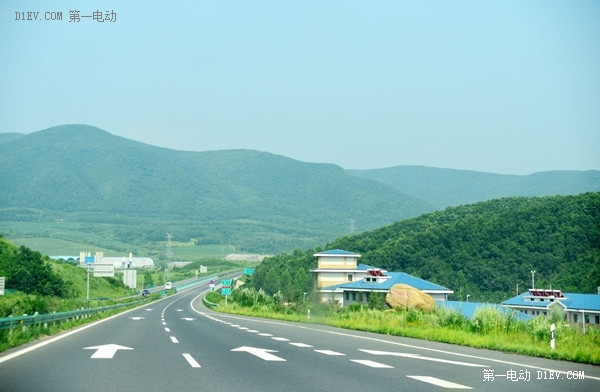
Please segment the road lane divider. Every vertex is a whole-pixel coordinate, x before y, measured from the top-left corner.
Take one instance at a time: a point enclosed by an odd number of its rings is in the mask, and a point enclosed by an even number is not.
[[[202,366],[188,353],[182,353],[183,356],[191,367],[194,368],[199,368]]]

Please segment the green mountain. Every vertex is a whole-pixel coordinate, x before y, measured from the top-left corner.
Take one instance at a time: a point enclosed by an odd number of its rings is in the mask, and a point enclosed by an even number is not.
[[[0,133],[0,143],[8,142],[24,135],[25,134],[17,133]]]
[[[309,246],[349,233],[353,221],[357,230],[364,231],[433,210],[432,206],[416,198],[406,195],[389,185],[351,175],[336,165],[306,163],[263,152],[244,150],[197,152],[176,151],[132,141],[87,125],[64,125],[13,138],[0,144],[0,222],[32,222],[44,228],[44,233],[30,233],[36,228],[30,226],[15,235],[39,235],[51,237],[69,223],[77,222],[80,226],[71,226],[79,233],[91,233],[97,238],[139,244],[164,240],[168,231],[180,242],[193,238],[200,244],[216,244],[235,245],[239,250],[270,252]]]
[[[452,299],[465,299],[468,294],[473,301],[500,302],[532,287],[531,271],[535,271],[535,288],[560,289],[568,292],[595,293],[600,285],[600,193],[586,193],[581,195],[525,198],[521,197],[500,199],[445,209],[406,220],[360,234],[342,237],[327,245],[325,249],[342,249],[362,254],[359,262],[393,271],[402,271],[442,285],[455,291]],[[252,283],[260,286],[268,283],[270,291],[278,291],[273,286],[273,277],[284,276],[286,270],[291,274],[288,281],[296,280],[295,271],[315,268],[314,249],[289,255],[285,254],[266,259],[256,269]],[[286,290],[282,282],[279,290]],[[289,265],[295,266],[290,273]]]
[[[516,196],[536,196],[573,195],[593,191],[600,191],[600,171],[595,170],[587,171],[555,171],[541,172],[528,175],[505,175],[472,171],[434,168],[422,166],[398,166],[389,168],[369,170],[348,170],[352,174],[360,177],[382,182],[393,186],[402,192],[426,201],[441,209],[450,206],[454,206],[505,197]]]

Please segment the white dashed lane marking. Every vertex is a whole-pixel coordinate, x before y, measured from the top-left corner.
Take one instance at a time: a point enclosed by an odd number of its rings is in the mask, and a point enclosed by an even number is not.
[[[201,367],[199,363],[189,354],[188,353],[184,353],[183,356],[193,369],[194,368],[199,368]]]
[[[350,360],[353,362],[361,364],[369,367],[378,368],[393,368],[393,366],[388,365],[369,360]]]
[[[407,377],[435,385],[440,387],[452,389],[473,389],[470,387],[459,384],[443,380],[434,377],[428,376],[407,376]]]
[[[314,346],[312,346],[307,344],[301,343],[289,343],[292,345],[297,347],[306,348],[310,348]]]
[[[329,350],[314,350],[315,352],[331,356],[345,356],[346,354],[333,351]]]

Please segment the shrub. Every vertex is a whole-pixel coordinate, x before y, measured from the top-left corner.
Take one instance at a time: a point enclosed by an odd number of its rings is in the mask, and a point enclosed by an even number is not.
[[[212,303],[217,304],[221,302],[223,298],[222,295],[215,291],[211,291],[205,297],[207,301]]]
[[[450,327],[462,328],[466,326],[469,322],[467,318],[460,312],[453,309],[447,309],[442,307],[436,309],[436,313],[438,320],[439,325],[443,327],[447,326]]]
[[[546,316],[541,315],[541,316],[536,317],[528,322],[526,328],[529,333],[534,337],[536,341],[550,341],[550,323]]]
[[[497,333],[504,330],[505,326],[505,319],[500,310],[492,306],[477,307],[472,318],[471,323],[472,331],[484,334]]]

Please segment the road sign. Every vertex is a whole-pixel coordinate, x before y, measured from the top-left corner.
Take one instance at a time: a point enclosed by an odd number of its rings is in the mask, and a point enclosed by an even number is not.
[[[222,280],[222,286],[225,287],[231,287],[232,284],[232,280]]]
[[[252,275],[253,274],[255,269],[253,268],[248,268],[244,269],[244,274],[248,275]]]
[[[224,295],[231,295],[231,291],[232,293],[231,287],[223,287],[221,290],[221,294]]]

